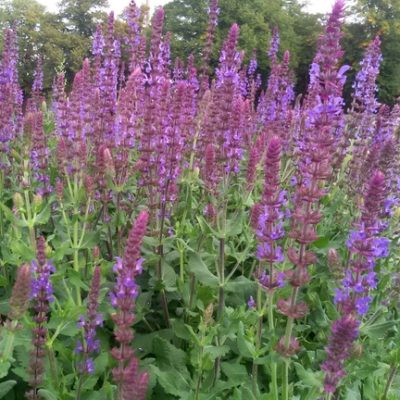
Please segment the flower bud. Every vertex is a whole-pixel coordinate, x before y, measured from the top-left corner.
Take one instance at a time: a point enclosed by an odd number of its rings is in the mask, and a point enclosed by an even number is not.
[[[331,247],[328,251],[327,257],[328,263],[328,267],[329,267],[331,271],[337,271],[340,267],[340,260],[337,252],[336,249],[332,248]]]
[[[214,311],[213,303],[210,303],[207,307],[204,312],[203,319],[204,317],[204,324],[207,326],[212,324],[213,320],[212,315],[213,317],[213,309]]]
[[[33,206],[37,208],[41,206],[43,199],[41,194],[36,194],[33,199]]]
[[[363,345],[359,343],[355,343],[353,346],[352,352],[352,356],[355,358],[361,358],[361,357],[363,353]]]
[[[23,264],[18,270],[16,280],[13,288],[11,297],[9,301],[10,310],[8,316],[9,320],[17,320],[21,318],[26,311],[29,305],[30,296],[31,290],[31,286],[32,276],[30,266],[27,264]]]
[[[93,257],[95,260],[99,259],[100,255],[100,250],[98,246],[95,246],[93,249]]]
[[[21,209],[23,207],[24,203],[24,201],[22,195],[20,193],[16,192],[13,197],[14,207],[18,209]]]

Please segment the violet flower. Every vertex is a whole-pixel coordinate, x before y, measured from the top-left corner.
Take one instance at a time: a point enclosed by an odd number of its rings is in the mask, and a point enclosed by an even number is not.
[[[377,91],[377,79],[380,69],[382,58],[380,46],[381,42],[378,35],[369,45],[360,64],[361,68],[357,74],[353,87],[354,89],[352,107],[349,116],[349,127],[345,145],[346,149],[350,143],[350,139],[355,139],[353,147],[353,154],[350,166],[350,175],[353,185],[361,191],[365,182],[363,174],[364,169],[363,161],[367,160],[364,154],[368,154],[370,144],[378,142],[385,141],[384,130],[381,125],[382,119],[379,115],[376,116],[379,104],[376,97]],[[384,110],[384,108],[380,110],[380,116]]]
[[[281,142],[279,138],[275,136],[271,139],[267,149],[264,172],[265,179],[263,196],[259,204],[256,234],[258,242],[257,257],[260,262],[264,262],[268,265],[269,273],[258,271],[257,277],[261,286],[270,290],[283,285],[283,274],[275,269],[276,265],[284,261],[282,249],[277,243],[284,235],[284,231],[282,226],[284,214],[282,209],[285,203],[285,192],[280,190],[280,170]]]
[[[34,304],[33,308],[35,312],[33,319],[35,323],[33,330],[33,336],[32,341],[34,349],[31,351],[29,367],[30,378],[29,382],[31,389],[26,396],[29,400],[39,400],[38,390],[43,380],[43,375],[45,370],[44,361],[46,352],[45,347],[47,336],[47,326],[49,307],[49,303],[54,300],[53,293],[53,288],[50,279],[51,273],[55,272],[55,269],[51,262],[46,259],[45,250],[45,239],[41,235],[37,242],[37,261],[32,261],[32,266],[34,277],[32,283],[32,296]]]
[[[80,372],[90,374],[94,372],[94,364],[91,355],[100,351],[100,343],[96,336],[96,328],[102,325],[103,321],[102,315],[98,313],[101,272],[99,265],[94,270],[93,276],[87,302],[87,317],[81,316],[78,326],[83,329],[83,341],[78,341],[76,349],[76,353],[82,353],[84,360],[79,364]]]
[[[135,280],[137,275],[142,272],[142,265],[143,259],[138,258],[140,255],[139,250],[147,226],[148,218],[147,212],[142,211],[139,215],[129,234],[124,259],[118,258],[113,270],[117,276],[116,284],[113,291],[110,295],[111,303],[115,310],[112,319],[115,324],[114,334],[119,346],[112,349],[111,354],[117,362],[117,366],[112,370],[113,378],[118,385],[120,400],[130,400],[133,398],[144,399],[147,387],[148,374],[139,372],[137,366],[138,362],[131,347],[130,347],[133,337],[132,327],[135,317],[134,313],[135,303],[139,290]]]
[[[38,185],[37,192],[42,195],[47,195],[52,192],[53,188],[50,184],[50,178],[47,173],[47,167],[49,155],[49,150],[47,146],[45,134],[43,128],[43,114],[39,111],[33,112],[32,141],[32,145],[30,157],[32,169],[34,173],[33,175]]]
[[[353,344],[358,335],[359,321],[351,315],[346,315],[333,323],[332,328],[332,333],[329,339],[329,344],[326,351],[328,357],[326,361],[322,364],[321,368],[326,374],[324,382],[324,390],[328,393],[335,393],[337,386],[340,381],[346,374],[344,370],[344,363],[350,355],[353,347]]]
[[[335,302],[341,314],[341,318],[333,323],[332,332],[327,349],[327,358],[320,368],[326,372],[325,381],[325,390],[329,393],[335,392],[341,378],[345,376],[344,363],[350,355],[351,348],[358,335],[359,318],[368,311],[369,305],[372,300],[371,292],[377,285],[377,278],[374,269],[378,258],[387,257],[388,253],[389,239],[379,236],[384,226],[381,219],[385,201],[385,176],[377,170],[371,179],[364,197],[364,204],[361,216],[356,225],[357,229],[351,232],[347,244],[350,254],[349,266],[346,271],[341,288],[336,289]]]
[[[0,66],[0,153],[7,153],[9,149],[9,143],[22,128],[22,107],[23,95],[18,83],[18,72],[17,68],[18,54],[17,40],[16,33],[11,29],[6,29],[3,34],[3,51]],[[0,162],[0,168],[4,168],[6,164]]]
[[[206,36],[206,41],[204,45],[203,54],[201,74],[201,85],[202,93],[209,89],[210,61],[216,29],[217,28],[219,11],[218,4],[218,0],[209,0],[209,4],[208,15],[209,16],[207,29]]]
[[[13,288],[11,296],[9,300],[9,306],[10,310],[7,317],[11,320],[19,320],[27,310],[29,305],[31,295],[32,283],[32,274],[30,266],[27,263],[18,268],[16,279]]]
[[[356,225],[357,229],[351,232],[347,243],[350,253],[350,263],[344,279],[342,283],[343,288],[336,290],[335,302],[344,314],[357,314],[362,315],[367,312],[369,303],[372,299],[369,295],[370,290],[376,287],[376,275],[374,269],[377,258],[387,257],[388,253],[389,239],[379,236],[380,232],[384,229],[385,225],[381,219],[384,211],[386,189],[384,175],[378,171],[373,176],[370,181],[369,186],[364,198],[364,204],[361,217]]]
[[[291,342],[293,319],[302,318],[307,312],[307,305],[302,301],[298,302],[297,297],[300,287],[308,283],[311,278],[308,273],[308,267],[315,262],[315,254],[306,248],[318,238],[316,227],[321,218],[319,201],[326,193],[325,185],[332,172],[332,159],[337,141],[340,126],[343,101],[341,95],[341,91],[344,83],[343,76],[343,70],[337,70],[342,51],[339,42],[342,35],[340,29],[343,17],[344,2],[338,0],[334,5],[323,36],[319,39],[319,47],[310,73],[311,79],[308,96],[305,106],[306,118],[306,128],[300,140],[300,155],[299,174],[300,178],[294,197],[294,209],[292,213],[292,226],[288,236],[298,242],[298,248],[289,247],[287,253],[288,258],[295,266],[294,270],[289,270],[286,274],[292,287],[292,296],[287,300],[280,299],[277,306],[280,312],[288,317],[288,329],[286,333],[285,343]]]

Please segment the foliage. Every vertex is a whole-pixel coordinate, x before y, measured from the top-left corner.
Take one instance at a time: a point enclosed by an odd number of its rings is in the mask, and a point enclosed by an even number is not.
[[[376,82],[380,65],[380,42],[377,37],[365,52],[351,48],[342,36],[343,2],[337,1],[322,28],[318,17],[306,15],[295,2],[222,1],[216,38],[207,26],[204,2],[174,1],[164,10],[156,9],[150,28],[145,26],[145,17],[132,1],[122,23],[111,16],[94,30],[97,15],[89,15],[95,2],[63,2],[63,18],[46,13],[38,4],[14,0],[1,5],[1,23],[5,26],[20,18],[20,60],[15,30],[5,29],[0,67],[0,340],[0,399],[114,400],[175,399],[212,399],[319,400],[346,399],[385,400],[399,398],[399,217],[399,104],[392,107],[376,102]],[[348,61],[356,54],[361,63],[348,107],[343,100]],[[212,65],[195,69],[207,49],[204,44],[215,39]],[[54,80],[51,108],[42,100],[64,55],[67,70],[58,69]],[[163,19],[173,30],[172,47],[182,61],[173,62]],[[294,98],[294,67],[298,72],[298,89],[306,91],[301,103]],[[359,36],[364,29],[359,21],[347,27],[347,35]],[[40,63],[35,64],[37,50],[43,55],[44,85]],[[32,86],[23,105],[20,87]],[[350,52],[344,62],[342,42]],[[252,54],[254,46],[260,51],[257,60]],[[318,42],[315,27],[322,29]]]

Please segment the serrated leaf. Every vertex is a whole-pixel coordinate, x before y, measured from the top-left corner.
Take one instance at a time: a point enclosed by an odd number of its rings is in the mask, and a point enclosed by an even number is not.
[[[174,269],[169,264],[162,261],[163,263],[163,269],[162,267],[163,274],[162,279],[167,292],[171,292],[176,291],[176,282],[177,274],[176,274]]]
[[[28,224],[24,221],[17,218],[14,214],[7,206],[2,203],[0,203],[0,207],[4,214],[4,215],[6,218],[8,220],[13,224],[20,227],[26,227],[27,225]]]
[[[205,354],[209,355],[211,360],[214,361],[216,358],[221,357],[229,353],[230,349],[229,347],[224,345],[225,346],[205,346],[203,350],[204,354]]]
[[[166,392],[179,398],[184,398],[190,390],[190,382],[178,371],[171,369],[167,371],[163,371],[158,368],[154,365],[150,365],[149,367],[156,376],[159,383]]]
[[[0,399],[2,398],[9,393],[9,391],[18,383],[14,380],[7,380],[9,381],[1,382],[0,385]]]
[[[246,368],[243,364],[233,363],[223,362],[221,366],[223,373],[227,376],[228,380],[234,381],[237,382],[244,382],[248,377],[248,373]]]
[[[186,366],[187,357],[186,353],[182,350],[177,348],[166,340],[156,335],[153,340],[153,351],[156,356],[158,361],[160,365],[165,364],[168,366],[173,367],[174,370],[180,371],[188,374]]]
[[[44,208],[35,218],[35,223],[40,224],[38,225],[46,224],[49,220],[51,215],[51,211],[50,204],[47,204]]]
[[[251,280],[244,276],[240,276],[234,280],[230,280],[226,285],[225,287],[227,292],[234,292],[238,293],[243,291],[246,290],[246,292],[254,292],[257,287],[256,281],[252,280]]]
[[[237,343],[240,354],[241,355],[248,358],[255,359],[256,357],[256,350],[254,344],[248,341],[245,336],[244,333],[244,327],[242,322],[239,322],[239,328],[237,338]]]
[[[40,389],[38,392],[39,396],[46,400],[57,400],[57,396],[48,390],[44,389]]]
[[[301,383],[302,384],[310,388],[315,388],[322,389],[323,385],[323,373],[320,371],[314,372],[316,371],[306,370],[301,364],[297,363],[294,363],[297,374],[299,376]]]
[[[198,281],[210,287],[215,288],[219,286],[219,281],[218,277],[211,273],[204,262],[198,254],[192,254],[189,258],[188,264],[188,268],[190,272],[194,273]]]
[[[227,220],[226,229],[226,237],[238,236],[243,230],[243,225],[244,227],[243,221],[243,217],[241,213],[240,215],[233,219],[231,219]]]
[[[398,322],[398,320],[394,321],[386,321],[378,323],[376,323],[370,326],[363,326],[361,330],[362,333],[367,335],[368,336],[373,339],[381,339],[385,337],[387,335],[388,331],[392,329]]]
[[[89,249],[93,248],[99,244],[99,232],[87,232],[85,235],[80,248],[83,249]]]

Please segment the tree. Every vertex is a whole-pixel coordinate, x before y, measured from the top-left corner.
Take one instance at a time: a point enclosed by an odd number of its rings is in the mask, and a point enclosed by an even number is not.
[[[260,71],[264,77],[268,74],[269,68],[267,53],[272,30],[276,27],[279,29],[281,42],[280,51],[281,55],[287,48],[291,53],[291,65],[296,71],[299,81],[298,89],[304,90],[308,75],[309,65],[313,57],[317,38],[322,29],[320,16],[311,15],[304,12],[301,4],[294,0],[219,0],[220,13],[212,63],[217,64],[219,49],[231,25],[236,22],[241,28],[239,46],[246,51],[247,61],[251,55],[253,48],[257,50]],[[165,30],[172,32],[172,55],[186,57],[191,53],[195,54],[199,61],[204,42],[207,23],[207,16],[208,0],[175,0],[165,5],[166,17]]]
[[[63,13],[65,9],[58,14],[46,12],[45,7],[34,0],[0,0],[0,35],[4,28],[15,25],[17,29],[20,57],[20,82],[24,92],[29,94],[33,78],[33,72],[39,57],[43,59],[44,77],[44,87],[47,92],[51,89],[56,69],[63,65],[66,73],[67,80],[71,81],[73,76],[81,67],[84,58],[90,56],[91,42],[90,30],[85,28],[82,35],[77,29],[72,29],[72,24]],[[72,12],[74,3],[89,3],[85,1],[70,1],[64,0],[64,5],[71,13],[73,20],[86,21],[91,28],[101,21],[100,17],[105,17],[106,13],[98,13],[99,9],[96,4],[105,3],[107,1],[91,2],[92,6],[87,9],[88,15],[84,15],[85,8],[78,8],[77,14],[73,16]]]
[[[350,34],[346,39],[348,48],[365,48],[372,39],[379,33],[382,41],[381,49],[382,47],[383,62],[381,66],[381,71],[378,81],[380,89],[378,94],[380,101],[393,104],[400,93],[400,1],[396,0],[357,0],[356,4],[353,10],[354,14],[358,17],[349,26],[348,30]],[[360,57],[356,52],[357,60],[353,57],[349,60],[356,68]],[[355,53],[349,52],[349,56]]]
[[[68,30],[87,38],[91,37],[95,30],[97,24],[104,20],[105,9],[108,5],[108,0],[62,0],[59,4],[60,9],[59,14],[62,19],[65,23],[65,25]]]

